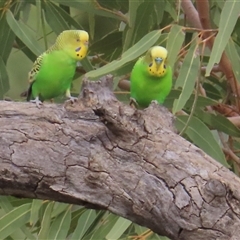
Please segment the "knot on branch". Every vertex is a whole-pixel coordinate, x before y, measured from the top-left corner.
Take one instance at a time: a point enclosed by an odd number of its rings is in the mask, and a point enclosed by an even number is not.
[[[173,131],[173,116],[166,108],[155,103],[153,103],[147,108],[143,110],[138,110],[133,108],[126,104],[119,102],[116,98],[113,92],[113,75],[106,75],[101,78],[97,81],[91,81],[86,78],[83,79],[82,89],[79,98],[81,103],[86,107],[91,108],[94,112],[99,118],[114,135],[123,136],[125,139],[128,135],[132,138],[137,137],[137,138],[145,136],[149,134],[153,134],[161,129]]]

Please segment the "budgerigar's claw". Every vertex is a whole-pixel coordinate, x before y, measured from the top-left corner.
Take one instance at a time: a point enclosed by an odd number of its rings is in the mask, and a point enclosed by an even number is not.
[[[35,103],[38,108],[41,108],[42,103],[43,105],[42,101],[39,100],[39,97],[37,97],[33,100],[30,100],[30,102]]]
[[[134,98],[130,97],[130,101],[129,104],[132,108],[137,109],[138,107],[138,103],[137,102]]]
[[[68,100],[65,102],[69,103],[68,102],[72,103],[72,104],[78,100],[78,99],[79,98],[75,97],[70,96]]]
[[[79,99],[76,97],[72,97],[70,91],[70,89],[67,89],[66,92],[66,96],[68,99],[69,100],[65,101],[65,103],[69,103],[69,102],[73,104],[73,103],[77,101]]]
[[[153,100],[152,99],[151,104],[155,104],[159,105],[159,104],[157,100]]]

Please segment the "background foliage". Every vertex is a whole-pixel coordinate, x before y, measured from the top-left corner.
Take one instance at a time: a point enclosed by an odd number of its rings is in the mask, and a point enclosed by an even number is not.
[[[73,1],[51,0],[31,0],[27,1],[11,0],[2,0],[0,4],[0,99],[9,98],[16,101],[24,101],[19,95],[28,88],[27,74],[37,56],[45,50],[54,42],[57,35],[65,29],[84,29],[90,33],[90,46],[88,58],[84,59],[78,67],[72,91],[77,96],[81,85],[81,78],[84,73],[93,80],[111,72],[115,77],[115,93],[120,100],[127,103],[129,98],[129,85],[122,79],[128,79],[132,68],[137,58],[145,53],[152,45],[161,45],[167,47],[169,53],[168,62],[174,69],[174,86],[164,105],[176,115],[176,126],[182,136],[196,145],[215,159],[239,175],[240,123],[239,117],[240,107],[240,74],[239,70],[240,62],[240,25],[239,16],[240,2],[236,0],[217,1],[211,0],[209,8],[205,12],[210,12],[209,22],[211,29],[207,31],[202,30],[194,16],[188,16],[181,1],[167,0],[114,0],[110,1],[100,0],[77,0]],[[87,210],[83,207],[48,201],[21,199],[3,196],[0,199],[0,236],[5,239],[82,239],[125,239],[130,236],[134,239],[168,239],[155,235],[146,229],[108,212],[92,210]],[[200,15],[204,12],[199,6],[198,10]],[[223,51],[226,59],[221,58]]]

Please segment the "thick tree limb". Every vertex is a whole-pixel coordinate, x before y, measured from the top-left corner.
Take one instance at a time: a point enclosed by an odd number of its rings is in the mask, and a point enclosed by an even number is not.
[[[108,77],[101,82],[84,82],[79,102],[73,105],[67,105],[65,109],[62,105],[46,104],[40,109],[29,103],[0,102],[0,194],[8,194],[16,196],[49,199],[107,209],[139,224],[147,226],[160,235],[165,235],[173,239],[195,240],[202,239],[238,239],[240,231],[240,180],[231,172],[212,159],[199,149],[176,134],[172,128],[172,115],[164,108],[153,104],[147,109],[142,111],[133,109],[117,101],[106,86],[112,79]]]

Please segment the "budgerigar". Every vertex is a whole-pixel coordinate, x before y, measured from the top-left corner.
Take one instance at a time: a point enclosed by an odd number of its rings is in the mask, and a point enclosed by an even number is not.
[[[146,54],[146,55],[138,59],[132,70],[130,80],[131,81],[130,90],[131,99],[136,102],[139,107],[143,108],[148,106],[151,102],[155,100],[160,104],[162,104],[169,93],[171,89],[172,85],[172,72],[171,68],[167,63],[167,59],[168,51],[163,47],[159,46],[155,46],[150,48]]]
[[[29,73],[28,79],[30,83],[27,99],[28,101],[35,102],[38,107],[41,105],[44,100],[49,100],[64,94],[72,101],[75,99],[71,96],[70,90],[72,82],[75,72],[77,62],[85,57],[87,53],[89,36],[87,32],[82,30],[66,30],[61,33],[57,38],[55,44],[37,58],[33,65],[32,69]]]

